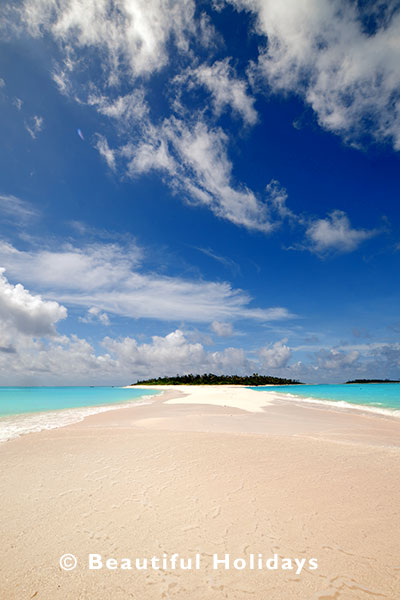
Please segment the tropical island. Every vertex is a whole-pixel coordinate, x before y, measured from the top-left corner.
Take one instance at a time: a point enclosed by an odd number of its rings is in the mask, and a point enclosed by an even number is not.
[[[379,379],[354,379],[356,380],[351,380],[344,382],[347,384],[363,384],[380,383],[378,384],[387,383],[400,383],[400,380]]]
[[[275,385],[298,385],[303,383],[301,381],[270,376],[265,376],[254,373],[249,376],[227,375],[217,375],[210,373],[201,375],[197,374],[178,375],[171,377],[162,377],[138,381],[132,385],[219,385],[241,385],[252,386]]]

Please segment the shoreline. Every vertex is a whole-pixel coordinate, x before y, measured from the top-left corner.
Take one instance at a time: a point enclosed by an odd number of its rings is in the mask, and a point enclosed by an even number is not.
[[[399,542],[396,527],[400,489],[400,431],[398,419],[283,400],[266,405],[265,410],[246,411],[237,406],[239,397],[256,395],[251,390],[231,389],[236,406],[226,405],[226,389],[216,402],[216,390],[200,390],[192,403],[182,389],[168,389],[147,404],[98,413],[63,428],[22,436],[0,446],[0,526],[3,532],[0,559],[4,576],[2,583],[3,595],[9,599],[38,598],[45,600],[128,598],[182,600],[239,600],[250,595],[254,600],[295,600],[335,598],[359,600],[365,596],[394,599],[397,595]],[[88,570],[89,554],[116,561],[178,555],[183,558],[199,555],[202,567],[198,570]],[[278,569],[213,570],[211,557],[216,554],[251,564],[251,555],[306,564],[301,571]],[[59,568],[59,558],[69,552],[75,556],[79,566],[68,573]],[[309,569],[310,559],[318,559],[318,569]]]
[[[178,389],[182,386],[165,386],[162,394],[154,397],[147,405],[139,406],[133,404],[122,411],[118,410],[91,415],[75,426],[93,429],[110,428],[140,430],[178,431],[206,433],[233,433],[243,435],[251,435],[272,436],[277,435],[305,437],[333,442],[351,443],[392,448],[400,448],[400,430],[398,418],[394,416],[340,406],[324,402],[305,402],[289,399],[283,394],[268,391],[268,398],[254,390],[234,388],[221,390],[221,386],[206,386],[198,386],[198,389],[186,390]],[[75,427],[71,424],[66,429]]]
[[[203,406],[211,405],[240,410],[252,413],[264,413],[274,406],[289,405],[319,408],[330,413],[368,415],[372,417],[378,417],[397,421],[400,417],[400,410],[352,403],[345,401],[300,396],[289,392],[265,391],[265,397],[262,390],[258,391],[253,390],[247,386],[237,385],[198,385],[162,385],[153,387],[145,385],[129,385],[120,388],[157,392],[155,394],[141,397],[116,403],[92,405],[4,416],[0,417],[0,424],[7,423],[9,429],[2,435],[0,431],[0,444],[34,433],[72,426],[97,415],[110,412],[138,408],[143,405],[154,405],[158,400],[166,404],[185,404]],[[17,430],[21,423],[25,426],[23,431]],[[242,390],[239,399],[236,391]],[[173,396],[169,397],[170,392]]]

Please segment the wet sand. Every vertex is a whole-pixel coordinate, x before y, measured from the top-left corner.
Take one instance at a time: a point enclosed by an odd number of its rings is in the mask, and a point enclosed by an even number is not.
[[[399,419],[286,401],[276,396],[262,406],[259,393],[239,388],[184,390],[193,396],[184,396],[181,388],[169,390],[152,404],[107,412],[86,418],[83,422],[56,430],[27,435],[0,445],[1,493],[0,599],[114,599],[241,600],[248,597],[257,600],[344,600],[382,598],[399,599],[400,435]],[[201,569],[88,570],[88,555],[92,553],[119,560],[178,554],[185,559],[200,554]],[[307,559],[300,573],[293,570],[249,569],[250,554],[267,558]],[[245,569],[213,570],[212,556],[246,559]],[[63,572],[58,563],[60,555],[73,552],[79,562],[75,570]],[[311,569],[308,560],[316,557],[319,569]]]

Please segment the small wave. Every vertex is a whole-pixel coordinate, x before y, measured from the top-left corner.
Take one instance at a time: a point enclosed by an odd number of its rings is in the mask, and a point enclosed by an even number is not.
[[[0,417],[0,443],[5,442],[25,434],[32,433],[64,427],[84,420],[88,416],[108,411],[144,405],[151,404],[151,401],[143,401],[139,402],[131,401],[118,404],[99,406],[81,407],[44,412],[20,414],[4,417]]]
[[[290,399],[296,401],[333,407],[335,408],[339,407],[339,408],[356,410],[364,412],[369,412],[386,416],[400,418],[400,410],[398,410],[387,408],[377,408],[376,406],[360,404],[354,404],[343,400],[337,401],[322,399],[318,399],[311,397],[304,397],[289,393],[280,392],[275,394],[282,399]]]

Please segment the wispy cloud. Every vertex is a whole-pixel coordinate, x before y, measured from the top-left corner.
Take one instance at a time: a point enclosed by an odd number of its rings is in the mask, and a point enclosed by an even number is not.
[[[233,59],[214,60],[211,52],[202,63],[199,44],[212,51],[214,30],[209,18],[197,10],[194,0],[155,0],[150,2],[123,0],[116,5],[112,0],[86,4],[84,11],[80,0],[59,3],[55,0],[26,0],[17,8],[9,7],[7,18],[13,20],[18,32],[27,31],[33,36],[51,36],[60,47],[59,64],[54,68],[53,77],[61,92],[78,102],[90,106],[110,122],[113,134],[99,132],[93,144],[110,169],[124,177],[136,178],[153,171],[188,204],[203,207],[219,218],[253,232],[272,233],[286,220],[305,227],[308,247],[320,255],[330,250],[349,252],[374,233],[352,227],[343,213],[334,210],[327,218],[310,220],[289,210],[286,190],[273,179],[260,194],[237,177],[232,155],[233,139],[219,118],[226,111],[241,118],[246,125],[254,125],[258,117],[246,77],[268,83],[268,90],[299,93],[314,108],[322,126],[341,134],[354,143],[368,131],[380,139],[392,138],[400,148],[399,103],[400,76],[397,69],[398,47],[395,43],[400,26],[400,12],[370,9],[369,23],[376,22],[374,32],[365,33],[364,5],[323,0],[316,6],[313,0],[289,0],[278,5],[272,0],[231,0],[236,9],[251,11],[257,16],[257,32],[266,35],[265,48],[260,50],[257,64],[238,75]],[[162,93],[172,101],[158,116],[148,107],[149,79],[168,64],[175,85]],[[201,106],[184,105],[184,94],[202,88]],[[42,117],[36,116],[26,126],[34,139],[43,127]],[[83,74],[87,75],[94,70],[102,75],[85,85],[81,84]],[[182,102],[181,110],[174,110]]]
[[[32,219],[38,216],[38,211],[29,203],[13,195],[5,194],[0,194],[0,213],[3,217],[3,219],[23,222],[23,224]]]
[[[14,279],[33,284],[46,292],[46,297],[68,304],[94,308],[108,313],[135,318],[149,318],[162,320],[203,322],[231,320],[237,318],[255,319],[261,321],[285,320],[294,316],[284,307],[261,308],[253,307],[250,296],[243,291],[232,288],[229,283],[193,280],[166,276],[151,272],[144,273],[140,261],[141,252],[115,244],[95,244],[80,248],[66,245],[62,250],[37,249],[32,251],[21,251],[3,242],[0,246],[0,261]]]
[[[254,125],[258,119],[258,114],[254,107],[255,100],[249,93],[247,82],[243,79],[238,78],[233,68],[229,63],[229,58],[216,62],[211,65],[203,64],[194,69],[189,68],[180,75],[175,78],[175,82],[180,84],[185,83],[190,88],[198,86],[202,86],[206,88],[211,95],[214,109],[218,117],[226,107],[230,107],[234,115],[240,116],[247,125]]]
[[[44,118],[36,115],[32,117],[32,118],[25,122],[25,127],[27,131],[34,140],[36,139],[38,134],[43,130],[44,124]]]
[[[19,28],[24,27],[32,36],[51,35],[61,47],[61,59],[52,76],[61,92],[89,105],[112,121],[120,137],[118,146],[111,148],[101,131],[94,145],[113,171],[121,164],[121,170],[133,178],[156,169],[173,191],[178,191],[189,203],[203,206],[219,217],[239,226],[266,233],[275,229],[278,223],[271,211],[271,198],[259,196],[244,183],[235,179],[229,152],[229,138],[223,130],[205,118],[203,109],[181,118],[171,114],[159,122],[151,118],[145,98],[143,78],[159,72],[170,61],[170,45],[186,59],[186,66],[176,80],[187,86],[198,85],[210,92],[216,116],[226,109],[239,116],[248,124],[256,123],[257,115],[245,78],[237,76],[228,59],[194,67],[192,48],[201,46],[214,47],[214,28],[205,14],[198,14],[193,0],[179,2],[156,0],[150,3],[121,1],[117,9],[111,0],[96,4],[88,3],[83,12],[80,0],[59,4],[56,0],[26,0],[17,11]],[[95,85],[82,86],[77,92],[73,83],[74,77],[88,67],[102,68],[103,76]],[[26,125],[34,139],[44,123],[35,117],[35,121]],[[140,76],[142,82],[127,94],[125,85],[135,83]],[[86,61],[82,59],[82,52],[87,49],[95,50]],[[123,79],[125,94],[118,93],[119,85]],[[101,66],[93,57],[102,56]]]
[[[143,88],[138,88],[129,94],[118,96],[112,99],[106,96],[94,93],[90,93],[87,102],[89,106],[94,106],[100,114],[102,114],[115,120],[116,123],[122,125],[124,129],[135,124],[140,122],[143,118],[147,118],[149,113],[149,108],[146,102]]]
[[[98,134],[96,144],[95,142],[95,147],[106,162],[109,168],[113,171],[116,169],[116,152],[109,147],[107,139],[103,135]]]
[[[84,317],[80,317],[79,320],[84,323],[101,323],[102,325],[109,326],[110,324],[110,320],[107,314],[103,312],[97,307],[91,307],[89,309]]]
[[[221,128],[208,126],[200,117],[188,122],[174,117],[165,120],[160,128],[155,128],[150,125],[146,127],[146,140],[136,145],[129,143],[122,149],[122,154],[128,161],[128,172],[133,177],[154,169],[168,175],[167,184],[185,195],[189,203],[206,207],[219,217],[246,228],[267,233],[277,228],[290,211],[285,211],[286,193],[275,180],[266,187],[265,198],[260,197],[243,184],[236,184],[232,173],[233,165],[228,156],[228,137]]]
[[[241,272],[240,265],[232,259],[228,257],[219,255],[210,248],[204,248],[196,247],[195,249],[216,261],[224,266],[230,270],[234,275],[238,275]]]

